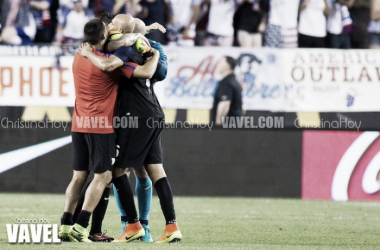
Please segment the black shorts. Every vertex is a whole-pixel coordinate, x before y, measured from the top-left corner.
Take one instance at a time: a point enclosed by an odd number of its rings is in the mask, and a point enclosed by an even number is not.
[[[115,160],[116,155],[115,134],[102,134],[84,133],[72,132],[72,150],[73,169],[79,171],[86,170],[90,170],[96,173],[102,173],[108,170],[112,171]]]
[[[164,119],[139,119],[137,128],[120,128],[116,130],[116,142],[119,152],[114,167],[126,168],[131,167],[138,168],[147,164],[158,164],[163,163],[162,133],[164,125]]]

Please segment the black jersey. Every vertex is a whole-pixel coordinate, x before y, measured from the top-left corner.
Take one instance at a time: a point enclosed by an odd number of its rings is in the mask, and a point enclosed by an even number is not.
[[[150,79],[143,79],[120,77],[120,81],[118,95],[118,116],[125,116],[138,117],[138,119],[159,118],[164,118],[164,113],[154,92],[153,85],[150,81]],[[132,46],[127,48],[126,52],[130,62],[131,61],[139,65],[144,65],[145,60],[133,45]]]
[[[215,93],[213,107],[211,111],[211,121],[215,122],[217,109],[219,102],[228,100],[231,101],[230,108],[228,112],[227,116],[242,116],[242,88],[236,79],[235,74],[230,74],[220,81]]]

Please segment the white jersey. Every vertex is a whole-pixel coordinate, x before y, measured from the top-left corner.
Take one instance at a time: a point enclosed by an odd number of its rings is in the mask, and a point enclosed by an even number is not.
[[[86,15],[84,11],[78,13],[78,12],[71,10],[66,19],[66,24],[63,30],[63,35],[66,37],[76,39],[82,39],[84,36],[84,32],[83,28],[85,25],[90,19],[88,15]]]
[[[326,6],[324,0],[310,0],[306,7],[300,11],[298,29],[299,33],[304,35],[316,37],[326,37],[326,18],[324,14],[324,10]]]
[[[342,33],[342,7],[340,4],[336,3],[332,0],[327,1],[332,9],[332,13],[328,16],[327,23],[327,30],[329,33],[338,35]]]
[[[234,31],[233,28],[233,17],[235,10],[235,2],[232,0],[225,1],[223,0],[211,0],[207,30],[209,32],[216,35],[229,37],[233,36]]]
[[[299,4],[299,0],[270,0],[270,7],[268,23],[274,25],[280,26],[286,29],[289,28],[293,28],[297,27],[297,20]]]
[[[188,25],[190,21],[192,14],[192,6],[194,1],[192,0],[170,0],[171,3],[173,11],[174,21],[180,25],[180,27],[183,27]]]

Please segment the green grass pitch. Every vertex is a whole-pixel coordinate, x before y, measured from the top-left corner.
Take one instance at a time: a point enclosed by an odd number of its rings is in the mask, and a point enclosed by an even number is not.
[[[90,244],[78,243],[65,243],[53,245],[45,244],[7,244],[6,223],[13,223],[14,218],[23,219],[36,219],[43,218],[51,220],[51,223],[58,223],[62,212],[64,200],[64,195],[36,194],[3,194],[0,197],[0,249],[380,249],[380,203],[372,202],[355,202],[305,201],[297,199],[267,199],[245,198],[175,197],[175,202],[178,223],[184,237],[181,243],[160,245],[152,243],[133,242],[129,243],[94,243]],[[108,209],[103,226],[103,230],[107,230],[109,235],[118,237],[119,229],[119,217],[113,196],[111,195]],[[157,197],[153,198],[150,225],[154,240],[158,239],[164,228],[164,221]]]

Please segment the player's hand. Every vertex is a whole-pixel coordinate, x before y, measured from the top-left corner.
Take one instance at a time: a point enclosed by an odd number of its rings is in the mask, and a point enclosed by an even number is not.
[[[78,51],[82,56],[87,57],[91,52],[92,54],[93,49],[91,45],[90,44],[86,42],[87,43],[82,43],[80,46],[80,50]]]
[[[146,30],[149,32],[153,30],[157,30],[157,29],[163,33],[167,32],[166,31],[166,28],[162,25],[156,22],[146,27]]]
[[[159,51],[153,48],[151,48],[151,50],[154,56],[160,56],[160,55]]]
[[[145,36],[140,34],[140,38],[150,47],[151,47],[151,45],[149,41]]]

